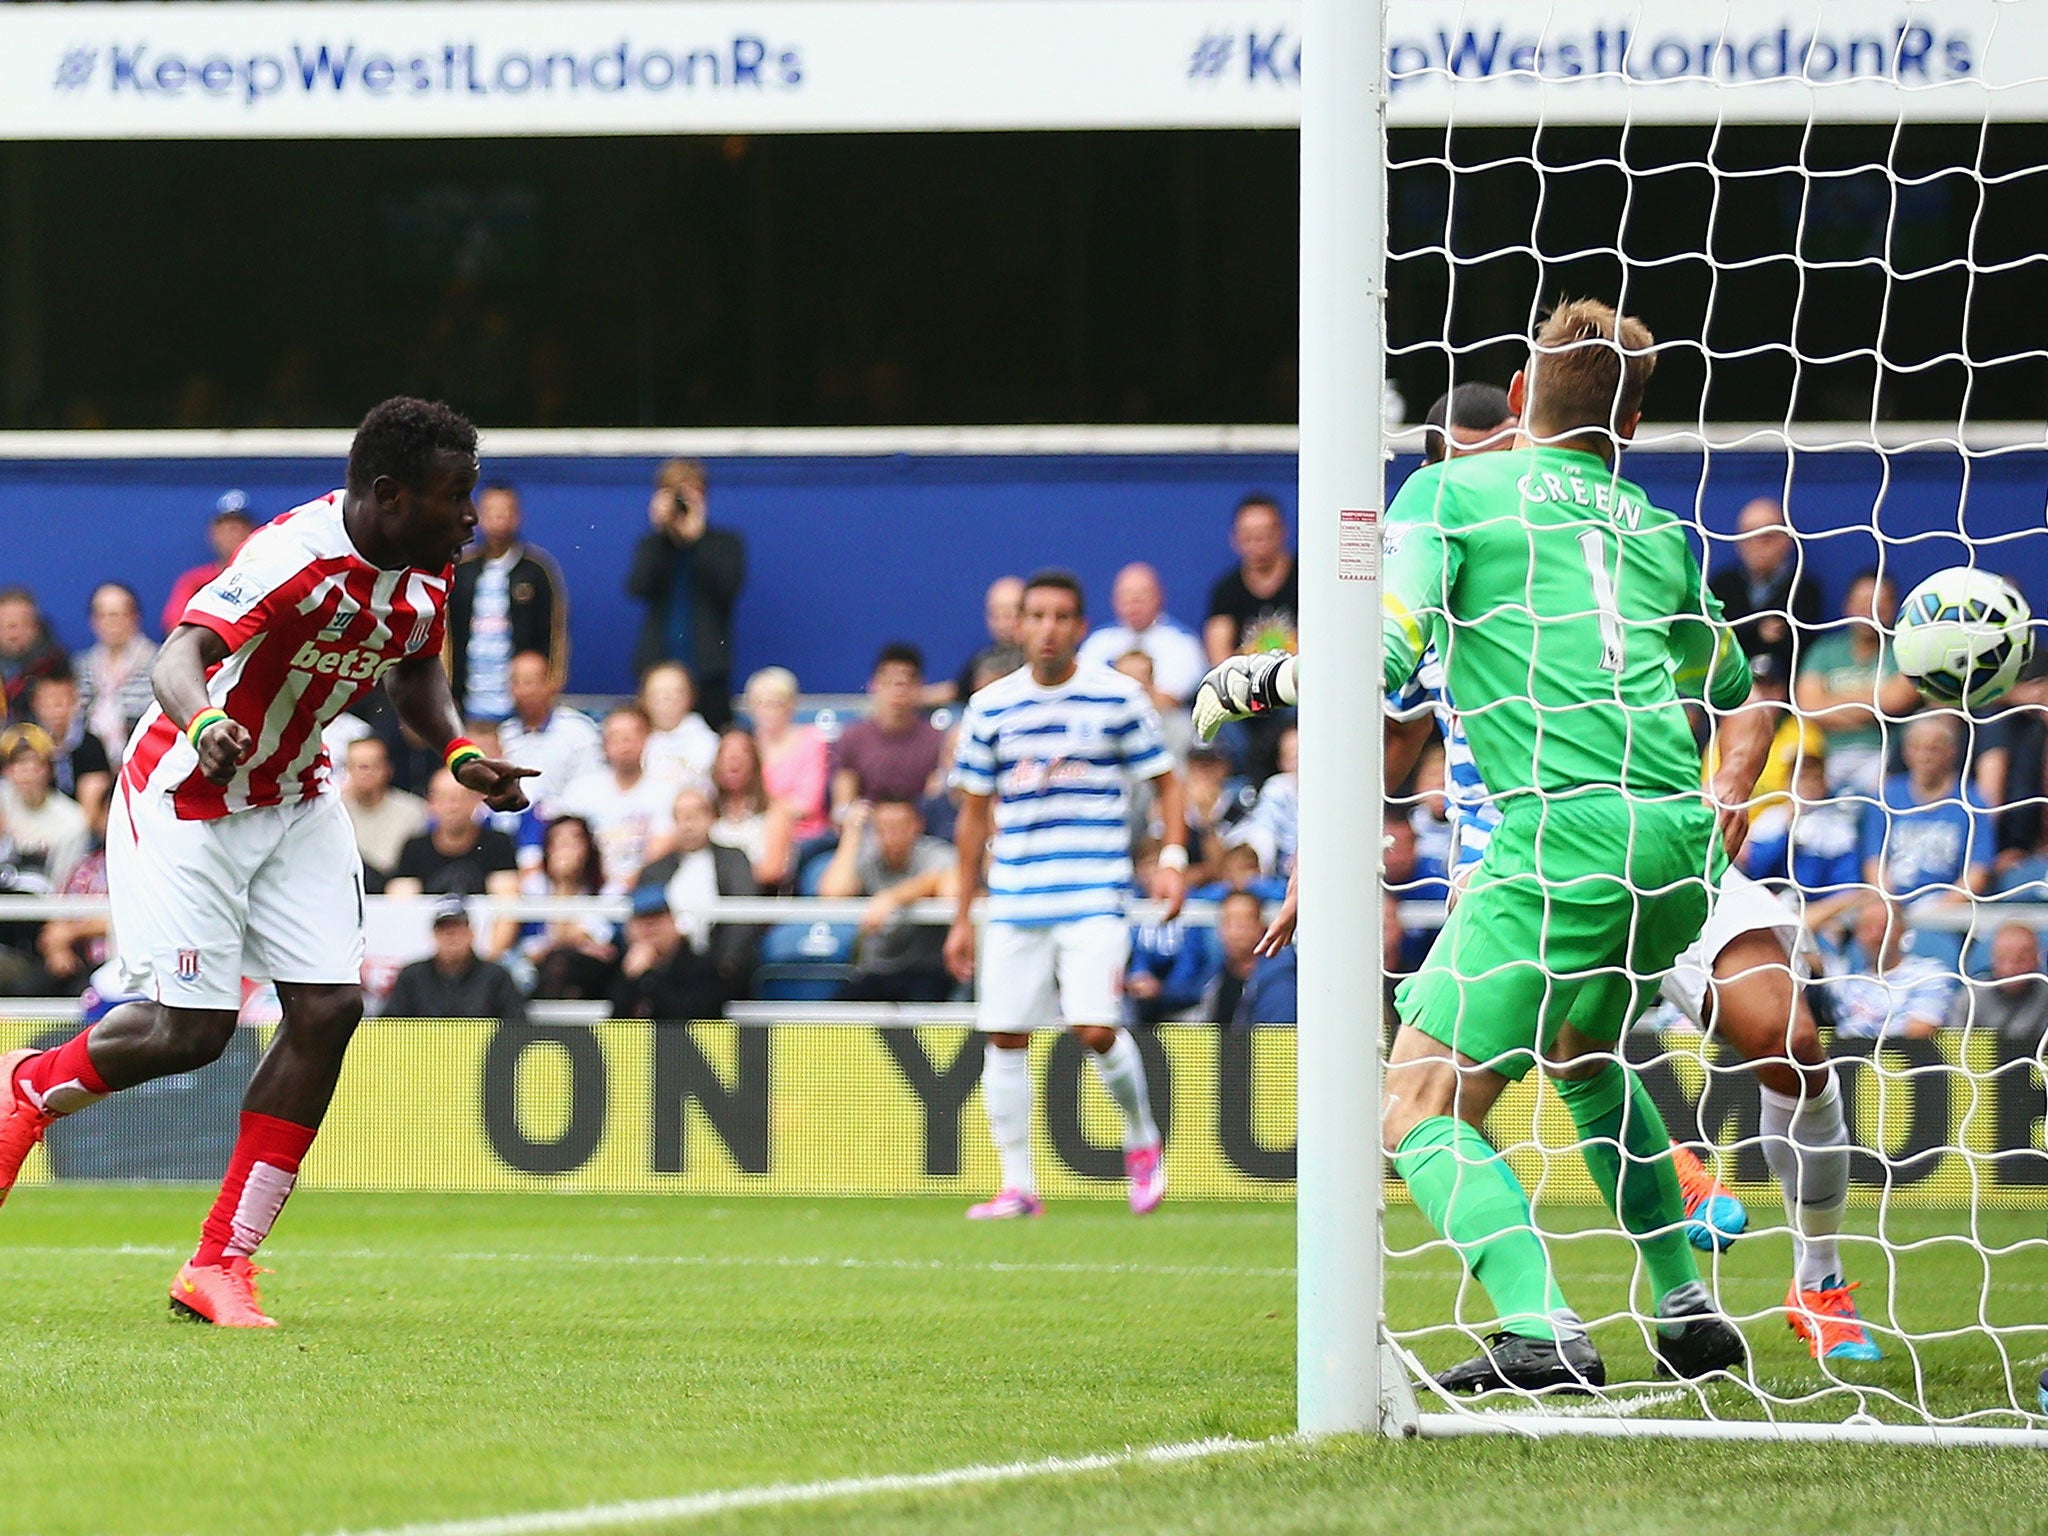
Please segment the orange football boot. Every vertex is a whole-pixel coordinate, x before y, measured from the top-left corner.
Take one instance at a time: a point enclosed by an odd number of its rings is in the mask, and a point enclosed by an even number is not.
[[[169,1290],[172,1317],[227,1327],[250,1328],[273,1328],[279,1324],[262,1311],[254,1276],[270,1271],[258,1268],[247,1256],[231,1255],[220,1266],[201,1266],[189,1261],[181,1269]]]
[[[1672,1159],[1682,1194],[1688,1240],[1695,1248],[1707,1253],[1729,1248],[1747,1225],[1747,1211],[1737,1196],[1717,1180],[1692,1151],[1676,1141],[1672,1145]]]
[[[1833,1275],[1820,1289],[1800,1290],[1795,1279],[1788,1293],[1785,1310],[1789,1328],[1807,1343],[1814,1359],[1881,1360],[1883,1354],[1863,1322],[1850,1294],[1859,1283],[1843,1283]]]
[[[57,1117],[40,1111],[20,1092],[14,1081],[16,1071],[26,1059],[41,1053],[24,1049],[0,1055],[0,1117],[0,1204],[4,1204],[28,1155]]]

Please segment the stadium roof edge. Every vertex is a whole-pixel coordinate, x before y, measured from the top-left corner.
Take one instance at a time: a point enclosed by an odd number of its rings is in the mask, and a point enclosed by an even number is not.
[[[483,445],[495,457],[612,456],[778,457],[1122,455],[1296,452],[1299,431],[1288,425],[1125,426],[1120,425],[961,427],[483,429]],[[1696,425],[1645,423],[1630,452],[1697,452],[1701,446],[1769,452],[1789,445],[1805,451],[1948,449],[1980,454],[2048,447],[2048,428],[2037,422],[1985,423],[1959,430],[1954,423],[1806,423],[1713,423],[1703,431]],[[346,455],[351,435],[347,429],[211,431],[0,431],[0,461],[164,458],[338,458]],[[1388,434],[1395,452],[1419,452],[1422,428],[1410,425]]]

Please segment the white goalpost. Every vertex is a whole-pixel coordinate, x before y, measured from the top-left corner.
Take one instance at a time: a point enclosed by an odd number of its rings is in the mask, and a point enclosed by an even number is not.
[[[1395,492],[1392,449],[1416,442],[1383,418],[1390,359],[1427,361],[1418,376],[1505,386],[1543,309],[1563,296],[1600,298],[1653,321],[1661,356],[1640,436],[1618,470],[1690,527],[1703,569],[1735,561],[1735,508],[1758,496],[1782,502],[1801,568],[1824,574],[1833,635],[1851,567],[1869,564],[1904,590],[1938,566],[1972,565],[2032,586],[2048,584],[2048,523],[2014,515],[2022,469],[2048,480],[2048,433],[1972,416],[1999,370],[2048,367],[2048,348],[1998,326],[1987,299],[2014,275],[2048,277],[2048,250],[1996,247],[1992,203],[2048,191],[2048,166],[2010,166],[1991,151],[1995,123],[2048,124],[2048,15],[1993,0],[1933,0],[1887,9],[1799,0],[1776,4],[1302,0],[1300,441],[1301,753],[1297,1424],[1303,1434],[1599,1436],[2048,1448],[2048,1125],[2032,1103],[2048,1083],[2048,1043],[2017,1055],[1979,1025],[1971,973],[2009,917],[2042,930],[2048,878],[2000,903],[1959,873],[1926,888],[1949,900],[1902,908],[1963,999],[1939,1037],[1827,1038],[1841,1080],[1855,1171],[1841,1239],[1881,1361],[1817,1357],[1788,1333],[1785,1292],[1796,1222],[1763,1170],[1754,1078],[1714,1031],[1639,1026],[1615,1051],[1658,1082],[1670,1130],[1743,1198],[1751,1225],[1730,1249],[1697,1254],[1702,1281],[1748,1343],[1747,1367],[1693,1382],[1653,1378],[1644,1267],[1588,1177],[1573,1124],[1535,1075],[1501,1099],[1487,1132],[1530,1194],[1533,1225],[1611,1365],[1606,1386],[1586,1396],[1506,1391],[1459,1399],[1433,1383],[1495,1327],[1487,1295],[1410,1206],[1379,1144],[1386,1017],[1382,871],[1381,519]],[[2013,700],[1968,712],[1925,700],[1885,721],[1877,749],[1903,775],[1904,715],[1951,721],[1961,747],[2017,741]],[[1830,795],[1879,828],[1878,867],[1900,846],[1885,788],[1830,784]],[[1513,177],[1533,186],[1533,224],[1505,238],[1475,214]],[[1961,382],[1953,420],[1910,408],[1945,369]],[[1390,176],[1438,190],[1409,199],[1400,248],[1390,253]],[[2048,701],[2042,713],[2041,782],[2012,792],[2036,800],[2048,849]],[[1954,299],[1959,342],[1909,323]],[[1391,322],[1388,284],[1423,268],[1442,291],[1412,283]],[[1942,806],[1977,807],[1968,756]],[[1844,968],[1903,976],[1844,941]],[[1766,183],[1784,230],[1777,244],[1756,217]],[[1781,807],[1793,841],[1808,807],[1788,791]],[[1784,899],[1813,915],[1787,855]],[[1749,389],[1772,392],[1769,410],[1743,409]]]

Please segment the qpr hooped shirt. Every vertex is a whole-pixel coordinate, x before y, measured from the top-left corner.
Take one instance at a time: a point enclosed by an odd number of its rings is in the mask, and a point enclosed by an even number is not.
[[[1049,687],[1037,683],[1028,667],[993,682],[972,697],[960,728],[950,783],[971,794],[992,796],[994,831],[986,913],[990,922],[1037,926],[1122,914],[1132,871],[1127,815],[1132,784],[1172,771],[1156,711],[1137,683],[1105,666],[1080,664],[1069,681]]]
[[[229,646],[229,655],[208,673],[208,700],[251,733],[256,749],[226,784],[213,784],[199,772],[197,753],[160,705],[152,705],[131,736],[122,775],[123,794],[165,793],[180,820],[211,820],[250,808],[301,802],[330,791],[330,768],[321,731],[408,656],[436,656],[442,649],[450,571],[379,568],[357,553],[344,527],[342,490],[281,515],[249,537],[229,565],[190,601],[182,621],[210,628]]]

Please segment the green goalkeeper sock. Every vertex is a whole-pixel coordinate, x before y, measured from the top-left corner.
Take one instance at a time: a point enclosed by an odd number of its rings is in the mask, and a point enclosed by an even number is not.
[[[1583,1158],[1607,1205],[1636,1243],[1658,1301],[1681,1287],[1698,1283],[1699,1275],[1684,1229],[1684,1207],[1667,1129],[1639,1076],[1617,1061],[1610,1061],[1590,1079],[1557,1081],[1555,1085],[1584,1140]]]
[[[1553,1277],[1546,1252],[1533,1227],[1528,1199],[1514,1172],[1478,1129],[1449,1116],[1436,1116],[1420,1122],[1404,1137],[1393,1164],[1433,1227],[1455,1245],[1471,1274],[1484,1287],[1507,1331],[1551,1340],[1559,1336],[1556,1316],[1568,1307]]]

